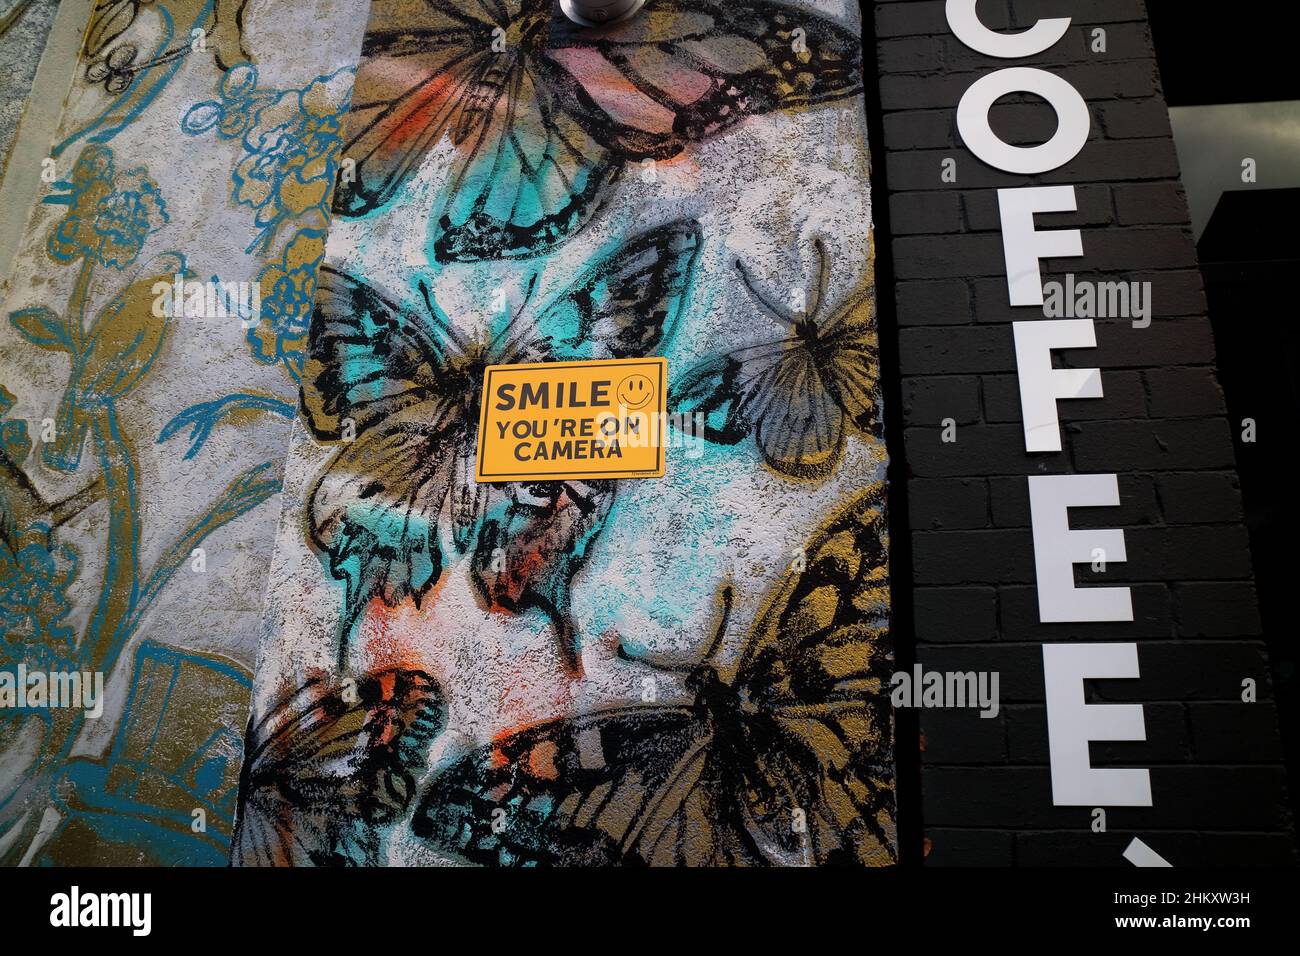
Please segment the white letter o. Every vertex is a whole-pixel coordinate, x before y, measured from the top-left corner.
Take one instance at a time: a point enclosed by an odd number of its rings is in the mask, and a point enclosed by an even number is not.
[[[1086,144],[1091,126],[1091,117],[1086,103],[1076,89],[1065,80],[1047,71],[1024,67],[1009,67],[982,77],[967,90],[958,106],[957,117],[959,132],[966,146],[981,160],[1005,172],[1023,174],[1045,173],[1071,161]],[[1003,96],[1020,92],[1032,93],[1042,97],[1053,107],[1058,119],[1058,129],[1049,141],[1035,147],[1020,147],[1007,144],[994,133],[989,123],[989,113],[995,102]]]

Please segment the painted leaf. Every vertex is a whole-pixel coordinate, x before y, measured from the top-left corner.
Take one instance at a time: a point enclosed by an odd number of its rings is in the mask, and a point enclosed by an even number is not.
[[[29,342],[42,348],[72,351],[73,347],[65,321],[47,307],[39,306],[17,311],[10,314],[10,321],[19,332]]]

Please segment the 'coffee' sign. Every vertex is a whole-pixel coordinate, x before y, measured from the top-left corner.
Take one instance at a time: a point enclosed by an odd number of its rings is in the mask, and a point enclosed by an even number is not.
[[[1094,768],[1089,759],[1090,741],[1144,741],[1144,710],[1137,704],[1098,705],[1086,702],[1082,682],[1093,678],[1139,678],[1137,647],[1132,643],[1050,643],[1043,646],[1048,731],[1054,804],[1080,806],[1151,806],[1150,772],[1141,768]],[[957,126],[964,143],[980,160],[1004,172],[1029,176],[1043,174],[1069,164],[1087,144],[1091,127],[1091,112],[1077,89],[1059,75],[1029,66],[1006,66],[979,78],[964,94],[957,110]],[[1040,621],[1044,623],[1125,622],[1134,620],[1130,588],[1076,585],[1075,565],[1101,567],[1128,559],[1122,529],[1071,529],[1068,511],[1079,508],[1111,507],[1120,505],[1117,474],[1032,475],[1028,480]],[[1067,319],[1036,318],[1012,323],[1027,453],[1060,453],[1062,446],[1056,403],[1061,400],[1102,398],[1104,392],[1100,368],[1055,368],[1051,358],[1053,350],[1096,348],[1095,326],[1091,317]],[[1080,229],[1038,229],[1034,218],[1039,214],[1077,211],[1073,185],[1024,186],[997,191],[1010,306],[1044,308],[1041,260],[1084,256]],[[1032,28],[1012,35],[991,30],[978,19],[975,0],[947,0],[947,24],[964,45],[988,56],[1008,60],[1039,55],[1057,44],[1072,24],[1069,18],[1040,19]],[[1047,142],[1032,147],[1006,143],[993,129],[988,115],[998,99],[1011,94],[1032,94],[1048,102],[1058,117],[1057,130]]]

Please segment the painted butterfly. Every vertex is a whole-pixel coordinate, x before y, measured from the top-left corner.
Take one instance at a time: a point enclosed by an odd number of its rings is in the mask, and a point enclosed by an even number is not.
[[[688,297],[701,244],[700,225],[686,219],[639,235],[590,267],[563,294],[535,312],[529,307],[537,276],[528,283],[526,300],[496,332],[475,339],[447,320],[422,282],[422,309],[400,307],[367,284],[326,267],[321,271],[314,318],[310,328],[301,399],[307,424],[318,440],[341,445],[311,493],[309,524],[313,543],[327,557],[332,576],[347,583],[342,637],[346,638],[368,602],[377,597],[393,607],[409,596],[416,603],[440,581],[445,563],[436,529],[446,510],[455,549],[463,554],[484,530],[473,572],[486,606],[510,612],[536,606],[550,615],[573,665],[577,660],[566,615],[568,583],[612,504],[613,482],[493,486],[475,483],[474,460],[483,374],[488,365],[590,358],[626,358],[652,354],[673,332]]]
[[[735,668],[723,668],[716,660],[730,605],[730,590],[723,589],[722,625],[710,651],[686,682],[694,701],[677,705],[633,705],[535,725],[467,754],[436,775],[422,795],[412,823],[415,833],[439,852],[485,865],[749,865],[888,864],[895,860],[892,723],[887,684],[893,656],[888,645],[889,588],[883,486],[876,485],[817,534],[808,548],[804,571],[791,570],[759,618]]]
[[[422,767],[430,744],[446,725],[446,711],[440,690],[432,678],[420,671],[392,669],[365,676],[349,686],[326,689],[321,679],[313,679],[273,707],[265,717],[250,726],[240,785],[240,805],[232,849],[232,864],[245,866],[378,864],[382,829],[404,814],[416,791],[413,773]]]
[[[877,405],[879,369],[874,280],[870,271],[857,291],[833,311],[825,311],[829,264],[823,243],[817,239],[818,274],[813,296],[801,313],[786,308],[757,288],[744,264],[737,265],[748,291],[764,310],[791,331],[785,338],[742,348],[701,362],[681,379],[670,394],[670,406],[677,414],[704,414],[705,439],[732,446],[752,434],[766,464],[785,476],[819,481],[832,474],[842,457],[846,429],[851,427],[871,436],[879,436]]]
[[[531,257],[569,237],[590,219],[606,191],[629,161],[666,160],[754,115],[813,104],[861,92],[860,39],[819,15],[766,0],[715,3],[708,0],[657,0],[631,22],[594,31],[579,29],[546,0],[375,0],[356,81],[344,155],[356,162],[354,181],[341,183],[335,198],[336,213],[361,217],[387,204],[419,170],[430,152],[449,143],[453,164],[432,250],[438,262]]]

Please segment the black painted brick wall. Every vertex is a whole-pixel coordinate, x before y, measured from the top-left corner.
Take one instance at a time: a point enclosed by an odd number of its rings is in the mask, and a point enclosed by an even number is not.
[[[1118,864],[1130,839],[1137,835],[1177,866],[1293,862],[1294,850],[1278,737],[1236,479],[1232,435],[1215,375],[1215,353],[1178,165],[1143,2],[1131,0],[983,0],[980,15],[994,29],[1024,29],[1043,16],[1073,16],[1070,33],[1047,53],[1021,61],[996,60],[966,49],[947,28],[942,0],[883,0],[873,5],[884,142],[875,159],[885,167],[903,404],[904,452],[908,475],[917,658],[929,670],[999,670],[1003,711],[992,721],[969,711],[922,711],[922,812],[927,864]],[[1085,257],[1044,262],[1044,276],[1153,282],[1154,322],[1145,331],[1124,320],[1097,320],[1098,349],[1058,353],[1058,364],[1101,367],[1105,399],[1061,402],[1063,453],[1025,453],[1010,322],[1042,315],[1041,311],[1009,308],[995,187],[1077,183],[1078,213],[1038,216],[1039,227],[1081,226]],[[1138,641],[1141,680],[1093,682],[1092,700],[1143,702],[1148,741],[1093,745],[1093,765],[1150,767],[1154,807],[1108,809],[1108,833],[1092,833],[1090,809],[1052,806],[1040,644],[1067,639]],[[1109,566],[1104,583],[1132,584],[1136,620],[1130,624],[1047,625],[1038,623],[1026,474],[1118,472],[1122,508],[1071,512],[1072,525],[1124,528],[1129,561]],[[1094,123],[1089,144],[1068,166],[1038,178],[1007,175],[985,165],[961,146],[955,119],[959,97],[978,76],[1008,64],[1042,67],[1070,79],[1089,103]],[[1056,129],[1050,106],[1028,97],[994,107],[994,128],[1010,142],[1041,143]],[[1258,682],[1259,703],[1240,701],[1244,678]],[[957,183],[941,182],[941,160],[957,161]],[[941,421],[957,421],[957,443],[941,443]],[[1091,32],[1106,30],[1107,53],[1090,52]]]

